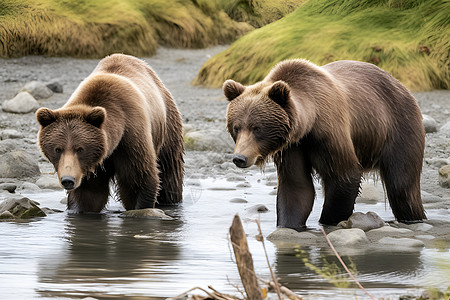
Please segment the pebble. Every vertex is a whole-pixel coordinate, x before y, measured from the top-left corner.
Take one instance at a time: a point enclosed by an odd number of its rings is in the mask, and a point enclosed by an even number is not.
[[[423,114],[423,123],[425,130],[426,133],[432,133],[437,132],[437,122],[431,117],[425,114]]]
[[[356,228],[350,229],[339,229],[332,232],[328,234],[328,237],[334,246],[347,246],[352,247],[354,246],[368,244],[369,242],[365,233],[362,229]]]
[[[34,98],[38,100],[42,99],[46,99],[52,96],[54,92],[50,89],[43,83],[39,81],[32,81],[27,83],[26,83],[24,87],[19,91],[22,92],[27,92],[31,94]]]
[[[240,198],[234,198],[230,200],[230,203],[248,203],[248,201],[244,199]]]
[[[374,212],[369,211],[365,214],[361,212],[356,212],[351,215],[348,220],[345,227],[343,228],[358,228],[367,231],[385,226],[385,223],[383,219],[382,219]]]
[[[24,114],[34,112],[40,107],[39,103],[36,100],[30,93],[26,92],[20,92],[13,98],[9,100],[4,101],[1,109],[5,112],[20,114]]]
[[[22,150],[16,150],[11,152],[0,155],[0,177],[7,178],[15,178],[34,177],[40,175],[40,170],[38,165],[35,159],[30,155],[26,152]]]
[[[439,185],[442,187],[446,188],[450,188],[450,165],[446,165],[442,167],[441,167],[438,172],[439,172]]]

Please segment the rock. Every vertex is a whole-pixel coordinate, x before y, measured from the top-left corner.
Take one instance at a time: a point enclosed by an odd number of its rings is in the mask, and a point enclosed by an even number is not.
[[[425,114],[423,114],[423,123],[425,130],[426,133],[432,133],[437,132],[437,122],[431,117]]]
[[[17,150],[1,155],[0,156],[0,177],[7,178],[15,178],[34,177],[40,175],[40,170],[36,160],[32,158],[29,154],[22,150]]]
[[[405,228],[397,228],[389,226],[384,226],[382,227],[370,230],[367,234],[372,234],[372,235],[376,234],[381,236],[392,235],[396,235],[409,234],[413,233],[413,231],[409,229]]]
[[[244,182],[237,184],[236,187],[241,188],[250,188],[251,186],[252,185],[248,182]]]
[[[419,251],[424,247],[424,243],[421,241],[416,239],[408,238],[400,238],[386,237],[382,237],[378,242],[378,244],[382,246],[383,249],[385,249],[390,252],[395,251],[406,252],[415,251]]]
[[[450,165],[446,165],[442,167],[441,167],[438,172],[439,172],[439,185],[442,187],[446,188],[450,188]]]
[[[45,84],[39,81],[32,81],[27,83],[26,83],[24,87],[19,91],[22,92],[27,92],[31,94],[34,98],[38,100],[42,99],[46,99],[52,96],[53,94],[52,90],[48,88]]]
[[[13,151],[16,147],[15,143],[10,140],[0,140],[0,155],[3,154]]]
[[[14,193],[17,187],[15,184],[11,183],[3,183],[1,184],[0,185],[0,190],[5,190],[11,193]]]
[[[234,198],[230,200],[230,203],[248,203],[248,201],[244,199],[240,198]]]
[[[144,218],[149,219],[168,220],[174,220],[173,218],[167,215],[166,215],[164,211],[160,209],[156,209],[148,208],[146,209],[129,210],[120,214],[119,217],[126,218]]]
[[[314,242],[316,242],[318,238],[316,235],[310,232],[306,231],[299,232],[293,229],[289,228],[277,228],[276,230],[271,233],[267,236],[267,240],[274,242],[280,241],[284,242],[288,242],[301,244],[301,245],[306,243],[309,244],[313,241]]]
[[[193,131],[187,132],[184,136],[186,150],[208,151],[223,152],[232,152],[234,144],[231,138],[227,132],[219,130],[203,130],[199,131]]]
[[[231,173],[226,176],[227,180],[227,181],[234,182],[242,182],[246,180],[244,177]]]
[[[438,168],[440,168],[446,165],[450,165],[450,157],[449,159],[441,158],[433,158],[431,159],[427,159],[425,160],[428,164]]]
[[[62,190],[63,188],[61,186],[59,181],[57,177],[53,176],[41,176],[35,183],[39,188],[43,189]]]
[[[52,91],[52,92],[57,93],[63,93],[63,85],[57,80],[53,80],[46,83],[46,87]]]
[[[20,185],[19,190],[23,191],[32,192],[39,192],[41,190],[36,184],[28,182],[23,182],[21,186]]]
[[[36,217],[44,217],[47,215],[37,206],[36,202],[35,202],[25,197],[17,195],[17,196],[8,198],[0,204],[0,215],[7,211],[12,214],[14,218],[19,219],[29,218]]]
[[[269,195],[277,195],[277,189],[273,189],[273,190],[269,192]]]
[[[360,212],[356,212],[352,214],[348,220],[347,224],[347,228],[358,228],[367,231],[385,226],[385,222],[374,212],[369,211],[365,214]]]
[[[0,213],[0,219],[15,219],[14,215],[11,212],[7,211],[3,211],[5,212]]]
[[[361,184],[361,190],[360,195],[356,198],[356,202],[359,203],[373,204],[384,201],[384,193],[383,188],[381,184],[375,184],[373,183],[365,182]]]
[[[399,223],[399,226],[401,226],[404,228],[411,229],[409,230],[416,231],[423,231],[421,232],[429,231],[433,226],[429,224],[425,223],[406,224],[401,223]]]
[[[34,112],[38,109],[40,105],[39,104],[33,96],[27,92],[21,92],[18,94],[13,98],[9,100],[4,101],[2,106],[2,110],[6,112],[20,114],[24,114],[32,112]]]
[[[269,211],[269,209],[264,205],[262,204],[258,204],[247,208],[246,210],[247,212],[252,214],[259,213],[265,213]]]
[[[448,122],[442,126],[439,131],[443,133],[445,133],[446,136],[450,136],[450,121],[446,121]]]
[[[25,138],[23,137],[25,136],[16,130],[10,129],[7,129],[0,131],[0,140],[15,139],[20,139]]]
[[[334,246],[349,246],[349,247],[368,244],[369,242],[365,233],[362,229],[356,228],[350,229],[339,229],[332,232],[327,235]]]

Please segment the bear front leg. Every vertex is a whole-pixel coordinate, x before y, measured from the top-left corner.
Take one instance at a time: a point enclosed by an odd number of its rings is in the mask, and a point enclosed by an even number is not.
[[[279,152],[275,155],[274,160],[277,167],[278,179],[277,202],[277,227],[300,229],[305,227],[306,221],[310,214],[312,209],[315,196],[315,192],[311,174],[312,170],[311,165],[304,155],[303,151],[299,145],[292,145],[286,149]]]
[[[346,220],[350,217],[353,212],[355,200],[359,192],[362,173],[358,171],[353,171],[347,178],[329,177],[322,178],[325,192],[325,198],[321,216],[319,222],[326,225],[335,225],[341,221]]]
[[[84,178],[81,185],[77,189],[73,190],[68,193],[68,208],[70,211],[79,213],[86,212],[93,212],[98,213],[106,206],[109,195],[109,184],[111,179],[115,172],[109,162],[105,162],[103,166],[99,166],[94,174],[90,174]]]

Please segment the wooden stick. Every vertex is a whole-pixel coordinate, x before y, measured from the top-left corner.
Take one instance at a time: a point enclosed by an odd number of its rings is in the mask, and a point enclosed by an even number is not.
[[[262,291],[258,284],[256,275],[254,271],[253,261],[252,256],[249,250],[247,241],[240,217],[236,214],[229,230],[230,234],[230,237],[236,259],[236,262],[238,269],[245,291],[247,295],[247,299],[256,300],[263,300]]]

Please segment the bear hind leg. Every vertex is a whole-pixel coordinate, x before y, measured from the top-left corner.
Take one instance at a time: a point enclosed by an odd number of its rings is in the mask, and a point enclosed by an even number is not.
[[[170,150],[163,146],[160,151],[158,157],[158,162],[160,171],[159,175],[160,181],[160,189],[157,198],[157,203],[162,206],[167,205],[174,205],[182,202],[184,168],[183,149],[183,141],[180,139],[178,147],[174,145]]]

